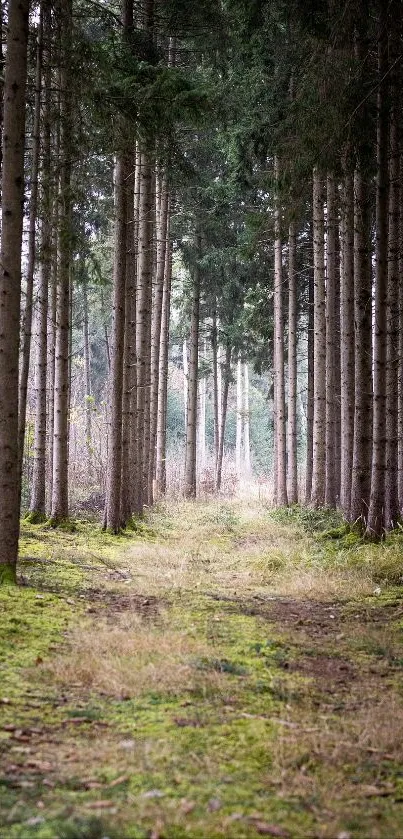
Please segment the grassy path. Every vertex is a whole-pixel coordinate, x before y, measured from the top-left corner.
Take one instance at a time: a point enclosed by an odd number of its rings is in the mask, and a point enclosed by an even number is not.
[[[393,839],[403,836],[403,603],[396,585],[403,571],[403,547],[398,537],[386,545],[370,549],[337,529],[326,535],[308,535],[303,515],[275,516],[258,504],[212,502],[172,506],[156,511],[138,534],[113,539],[89,524],[80,524],[76,533],[56,533],[41,526],[26,525],[21,544],[21,589],[0,590],[0,839],[204,839],[208,837],[322,837],[326,839]]]

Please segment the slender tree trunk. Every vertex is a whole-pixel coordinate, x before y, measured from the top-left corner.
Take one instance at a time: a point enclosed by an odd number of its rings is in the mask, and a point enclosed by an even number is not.
[[[184,425],[186,431],[187,423],[188,392],[189,371],[188,358],[188,352],[187,339],[185,338],[183,342],[182,354],[183,360],[183,387],[184,409]]]
[[[136,391],[136,245],[135,238],[137,224],[135,202],[135,154],[129,154],[127,158],[126,193],[126,250],[125,271],[126,275],[125,290],[125,313],[123,365],[122,424],[122,460],[121,483],[121,523],[124,528],[132,516],[132,501],[133,495],[132,484],[135,467],[133,460],[133,454],[135,450],[133,439],[137,402]]]
[[[281,233],[281,214],[279,194],[279,185],[280,171],[278,159],[275,159],[275,176],[277,192],[275,209],[274,254],[275,261],[274,276],[274,311],[275,351],[275,369],[276,427],[277,475],[277,504],[283,506],[287,504],[287,466],[286,433],[285,388],[284,363],[284,331],[283,298],[282,248]]]
[[[342,253],[340,301],[341,355],[341,478],[340,501],[341,508],[346,519],[350,518],[350,508],[353,454],[354,431],[354,183],[352,174],[345,168],[342,187],[341,218],[340,232]]]
[[[250,444],[250,417],[249,394],[249,371],[247,362],[245,362],[243,371],[244,377],[244,399],[243,412],[244,434],[244,461],[245,473],[247,477],[250,477],[251,471]]]
[[[213,375],[213,405],[214,427],[214,452],[215,472],[217,469],[217,465],[219,445],[219,416],[218,393],[218,338],[217,321],[216,306],[213,313],[213,322],[211,334],[212,357]]]
[[[288,500],[290,504],[296,504],[298,500],[297,444],[297,314],[297,291],[296,258],[297,239],[295,221],[291,221],[289,228],[289,246],[288,250],[289,256],[288,274],[289,296],[288,329],[288,449]]]
[[[50,49],[51,27],[51,10],[50,3],[43,4],[44,24],[44,43],[45,89],[43,123],[41,219],[41,244],[39,282],[36,321],[36,353],[35,386],[36,403],[35,408],[34,456],[30,511],[36,516],[45,517],[46,507],[46,454],[47,432],[47,363],[48,347],[47,343],[48,321],[48,296],[51,277],[52,239],[51,144],[51,60]]]
[[[128,208],[129,215],[128,220],[127,276],[132,277],[133,287],[131,295],[130,329],[131,333],[130,341],[131,355],[129,360],[130,368],[130,403],[129,458],[130,509],[132,514],[136,508],[137,488],[137,347],[137,294],[138,258],[139,218],[141,158],[140,147],[137,143],[134,164],[134,184],[133,203],[129,197]],[[132,203],[131,209],[134,224],[130,224],[130,203]]]
[[[386,434],[387,438],[386,455],[385,496],[385,527],[387,531],[395,527],[400,517],[398,483],[398,441],[399,437],[398,418],[399,352],[399,295],[400,203],[401,199],[400,176],[400,95],[400,81],[395,65],[391,77],[390,144],[389,177],[389,236],[387,306],[387,358],[386,381]],[[391,43],[391,60],[395,63],[400,42],[395,36]]]
[[[361,168],[357,167],[354,177],[354,290],[355,356],[354,437],[350,513],[350,520],[354,522],[359,521],[364,528],[367,522],[371,478],[372,408],[372,303],[371,261],[370,240],[370,200],[366,178],[362,173]]]
[[[227,415],[228,401],[229,387],[231,379],[231,362],[232,348],[228,343],[226,347],[224,366],[224,382],[222,398],[222,403],[221,420],[219,442],[219,451],[217,464],[216,483],[216,492],[220,491],[222,483],[222,473],[223,459],[225,440],[225,432]]]
[[[312,500],[314,507],[322,507],[325,502],[326,472],[326,311],[325,288],[324,237],[324,191],[322,177],[315,168],[313,180],[313,233],[314,255],[314,399]]]
[[[43,35],[43,3],[41,3],[38,27],[36,64],[34,117],[32,139],[31,190],[29,213],[28,252],[28,257],[26,279],[26,294],[22,333],[21,367],[19,389],[18,423],[19,429],[19,469],[21,474],[22,469],[24,450],[28,379],[31,353],[33,308],[33,291],[36,254],[36,229],[38,202],[38,180],[40,149],[40,135],[42,71]]]
[[[313,458],[313,430],[314,408],[314,278],[311,271],[309,277],[308,302],[308,326],[307,349],[307,436],[305,488],[305,504],[310,503],[312,492]]]
[[[158,411],[157,446],[157,458],[156,477],[157,493],[159,497],[165,495],[167,487],[166,464],[167,422],[168,369],[169,335],[170,309],[171,284],[172,270],[172,246],[169,241],[166,256],[161,332]]]
[[[55,525],[68,518],[68,442],[69,420],[68,416],[69,398],[69,378],[70,292],[72,203],[71,186],[72,109],[71,60],[72,38],[72,0],[63,0],[58,7],[61,24],[61,31],[60,112],[61,145],[60,154],[60,203],[58,253],[58,276],[56,314],[55,383],[54,390],[54,429],[53,472],[51,518]]]
[[[337,383],[336,379],[337,367],[336,301],[338,296],[336,286],[338,279],[337,264],[337,216],[336,185],[334,175],[328,173],[327,182],[327,207],[326,266],[327,270],[326,279],[326,475],[325,502],[326,506],[335,508],[337,500],[336,475],[336,454],[337,413],[339,409],[337,402]]]
[[[149,486],[149,498],[153,499],[153,485],[155,473],[158,417],[159,366],[163,301],[168,229],[169,198],[166,173],[163,173],[160,180],[160,208],[156,230],[157,242],[156,248],[157,252],[154,297],[151,343],[151,388],[150,411],[151,424],[150,431],[150,445]]]
[[[378,66],[379,77],[377,133],[376,225],[376,261],[374,323],[374,390],[373,413],[373,436],[371,490],[367,526],[367,534],[377,538],[381,537],[384,531],[385,497],[386,441],[386,371],[387,349],[386,332],[388,259],[388,104],[387,55],[386,8],[382,4],[380,12],[379,29]]]
[[[199,381],[199,420],[198,427],[199,449],[199,459],[200,473],[206,468],[206,376],[204,375]],[[206,357],[206,348],[205,341],[203,341],[202,351],[204,360]]]
[[[88,463],[89,471],[92,472],[92,395],[91,372],[91,356],[89,334],[88,287],[87,277],[85,276],[83,282],[82,290],[83,298],[83,334],[84,356],[85,399],[86,444],[88,457]]]
[[[47,481],[48,485],[47,502],[47,508],[50,513],[53,490],[53,461],[54,439],[54,400],[55,366],[56,324],[56,310],[58,263],[57,243],[59,222],[59,208],[58,203],[59,183],[58,178],[56,174],[56,181],[53,185],[52,237],[51,252],[51,271],[49,295],[47,339],[48,354],[47,363],[47,437],[48,441],[47,450]],[[56,165],[58,160],[58,145],[57,143],[56,156]]]
[[[399,401],[398,408],[398,475],[399,505],[400,514],[402,514],[403,508],[403,210],[402,201],[400,201],[399,238],[399,340],[398,397]],[[402,174],[403,172],[403,155],[401,155],[400,162],[400,168]]]
[[[21,260],[23,209],[25,110],[25,95],[27,70],[28,0],[10,0],[8,9],[7,50],[4,84],[4,114],[2,192],[2,226],[0,280],[0,483],[2,490],[2,498],[0,508],[0,584],[15,582],[19,529],[19,471],[18,448],[18,379],[21,273]]]
[[[243,404],[242,381],[242,362],[240,357],[237,362],[236,407],[236,472],[238,481],[241,481],[242,471],[242,442],[243,420]]]
[[[152,168],[149,156],[142,152],[139,191],[139,230],[137,283],[136,302],[136,343],[137,365],[137,461],[136,488],[134,506],[135,512],[142,516],[144,503],[148,502],[144,494],[144,476],[146,460],[145,443],[145,431],[147,420],[146,413],[148,401],[145,390],[149,387],[150,361],[151,291],[153,259],[153,211],[152,188]]]
[[[189,498],[196,498],[196,480],[197,416],[198,370],[199,334],[200,290],[200,269],[196,263],[193,273],[192,307],[191,314],[189,366],[187,411],[185,468],[184,497]],[[200,255],[200,237],[197,235],[197,255]]]
[[[118,533],[121,527],[121,481],[122,459],[122,415],[125,314],[126,266],[126,222],[127,218],[126,195],[126,181],[127,173],[126,158],[123,154],[117,161],[115,172],[115,241],[113,279],[112,328],[112,346],[109,391],[108,458],[105,525],[112,533]]]

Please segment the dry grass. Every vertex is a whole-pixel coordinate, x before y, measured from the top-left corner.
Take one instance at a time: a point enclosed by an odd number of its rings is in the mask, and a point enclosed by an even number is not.
[[[81,626],[70,633],[68,649],[53,659],[48,671],[58,686],[63,687],[74,685],[88,691],[98,690],[103,694],[118,698],[127,698],[157,691],[161,694],[176,695],[195,690],[202,685],[204,690],[218,690],[220,685],[220,673],[200,674],[195,665],[196,660],[209,654],[206,645],[185,632],[174,631],[163,625],[155,626],[135,615],[125,615],[116,618],[114,627],[105,621],[85,627]]]

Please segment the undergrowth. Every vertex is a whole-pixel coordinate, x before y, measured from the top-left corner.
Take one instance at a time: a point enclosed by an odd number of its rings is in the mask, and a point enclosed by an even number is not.
[[[401,690],[403,610],[397,581],[401,568],[401,540],[395,534],[382,545],[365,545],[338,520],[322,513],[308,517],[297,509],[273,512],[260,505],[221,502],[160,505],[132,531],[113,538],[91,522],[77,522],[76,532],[55,531],[46,524],[23,523],[18,588],[0,591],[0,714],[0,835],[6,839],[186,839],[256,839],[261,835],[306,839],[348,836],[352,839],[385,839],[403,834],[401,751],[403,739],[403,706]]]

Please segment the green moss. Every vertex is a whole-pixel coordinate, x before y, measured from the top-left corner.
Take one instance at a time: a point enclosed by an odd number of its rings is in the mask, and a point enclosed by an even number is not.
[[[5,586],[16,586],[16,566],[13,564],[0,564],[0,587]]]
[[[24,517],[24,521],[28,523],[35,524],[43,524],[48,520],[46,514],[36,511],[28,511]]]

